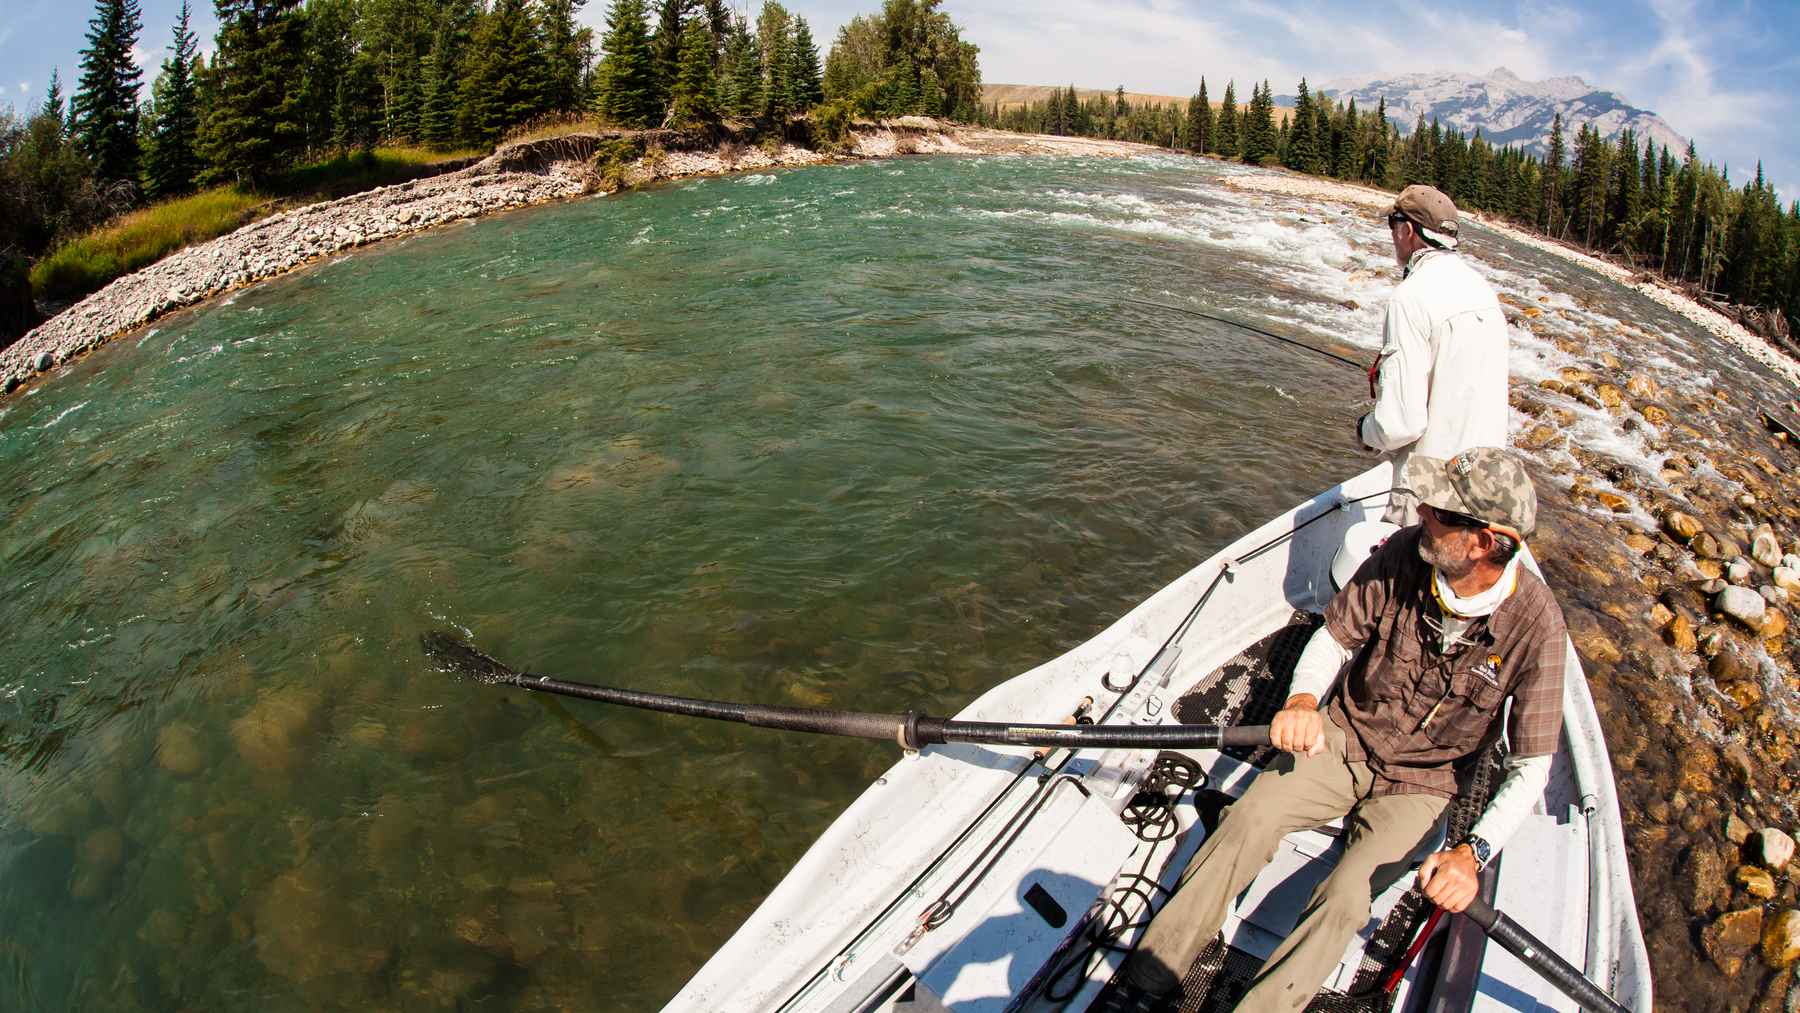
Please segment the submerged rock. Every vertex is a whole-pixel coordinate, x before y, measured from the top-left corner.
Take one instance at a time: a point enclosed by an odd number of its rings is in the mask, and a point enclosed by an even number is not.
[[[1765,961],[1775,968],[1787,968],[1800,958],[1800,911],[1788,909],[1780,912],[1768,920],[1762,932],[1762,954]]]
[[[388,961],[389,949],[362,937],[360,922],[343,898],[342,892],[326,881],[315,864],[286,871],[271,882],[255,908],[255,943],[258,956],[268,969],[292,981],[304,983],[324,975],[344,973],[370,974],[378,970]]]
[[[93,833],[83,840],[78,850],[70,892],[75,899],[86,900],[97,896],[122,860],[124,848],[124,838],[117,829],[109,827]]]
[[[1758,866],[1744,865],[1734,871],[1733,881],[1752,897],[1763,900],[1772,899],[1775,895],[1776,889],[1773,878],[1769,871]]]
[[[1735,976],[1742,969],[1744,958],[1763,936],[1763,913],[1760,907],[1728,912],[1720,916],[1703,931],[1701,940],[1703,953],[1726,975]]]
[[[287,771],[300,764],[321,700],[317,693],[303,688],[289,688],[265,694],[247,713],[232,724],[231,735],[242,758],[259,769],[270,772]]]
[[[199,772],[203,765],[203,756],[193,727],[181,722],[175,722],[163,727],[158,735],[156,754],[159,765],[165,770],[177,776],[186,777]]]

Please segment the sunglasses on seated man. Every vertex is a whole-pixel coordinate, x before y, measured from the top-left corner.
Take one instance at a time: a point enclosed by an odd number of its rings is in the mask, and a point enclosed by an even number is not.
[[[1420,511],[1429,510],[1441,524],[1452,527],[1475,529],[1483,529],[1491,526],[1487,521],[1465,514],[1447,510],[1422,503],[1419,507]]]

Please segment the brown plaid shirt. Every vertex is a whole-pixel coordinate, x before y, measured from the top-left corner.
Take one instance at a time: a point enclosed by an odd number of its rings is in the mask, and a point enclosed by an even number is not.
[[[1368,763],[1375,776],[1373,795],[1419,793],[1455,797],[1457,764],[1492,744],[1499,734],[1504,699],[1514,698],[1507,730],[1513,756],[1554,754],[1560,741],[1566,634],[1561,610],[1543,581],[1521,565],[1515,591],[1488,617],[1475,619],[1462,635],[1475,643],[1440,652],[1440,635],[1425,619],[1438,620],[1441,613],[1431,590],[1432,568],[1417,555],[1422,528],[1412,527],[1393,535],[1327,607],[1326,624],[1335,640],[1355,655],[1345,685],[1327,708],[1332,720],[1353,734],[1345,736],[1349,761]]]

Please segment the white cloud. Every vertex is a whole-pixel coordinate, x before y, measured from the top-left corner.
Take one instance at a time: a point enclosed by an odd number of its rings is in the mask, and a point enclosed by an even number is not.
[[[153,66],[157,56],[154,52],[134,43],[130,55],[134,64],[141,69],[147,69]]]
[[[28,93],[30,89],[30,82],[26,81],[20,81],[18,84],[18,90],[22,95]]]

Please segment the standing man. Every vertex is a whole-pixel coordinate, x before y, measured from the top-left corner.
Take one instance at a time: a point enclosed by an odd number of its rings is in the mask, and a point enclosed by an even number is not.
[[[1404,527],[1419,522],[1414,500],[1398,486],[1414,453],[1443,459],[1475,446],[1505,446],[1508,417],[1507,378],[1508,335],[1505,318],[1493,289],[1457,252],[1458,213],[1451,199],[1432,187],[1414,184],[1403,190],[1386,216],[1393,248],[1405,276],[1387,305],[1381,354],[1369,374],[1376,407],[1358,421],[1357,436],[1361,446],[1393,455],[1396,489],[1384,519]]]
[[[1392,535],[1334,598],[1296,667],[1290,699],[1271,723],[1271,744],[1286,752],[1255,779],[1201,847],[1121,972],[1125,987],[1112,993],[1112,1010],[1168,1010],[1190,965],[1220,929],[1231,901],[1258,875],[1286,834],[1345,817],[1344,850],[1330,875],[1315,889],[1295,928],[1266,961],[1239,1008],[1300,1013],[1370,917],[1372,899],[1410,870],[1413,856],[1436,837],[1443,810],[1457,791],[1458,766],[1488,748],[1505,729],[1510,747],[1504,780],[1468,836],[1425,858],[1417,877],[1426,898],[1452,913],[1462,911],[1477,893],[1479,873],[1542,795],[1560,739],[1566,634],[1561,610],[1542,580],[1521,565],[1518,550],[1535,525],[1536,491],[1516,457],[1499,448],[1478,448],[1445,460],[1415,455],[1407,475],[1423,523]],[[1320,704],[1352,658],[1343,691],[1321,710]]]

